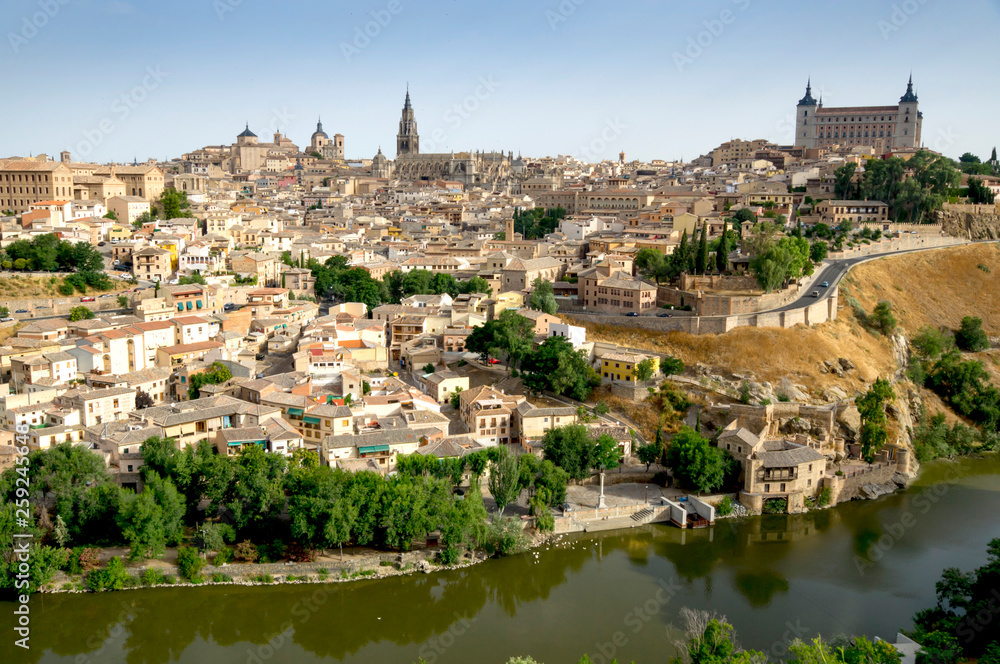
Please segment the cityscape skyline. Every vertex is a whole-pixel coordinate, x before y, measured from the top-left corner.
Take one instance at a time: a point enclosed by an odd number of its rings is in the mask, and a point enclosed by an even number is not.
[[[238,0],[175,3],[166,8],[117,2],[52,0],[51,7],[37,1],[11,3],[0,11],[0,21],[8,27],[6,52],[12,88],[30,93],[44,84],[57,86],[69,102],[15,113],[24,130],[3,138],[0,154],[23,156],[69,150],[78,159],[125,162],[172,158],[203,145],[226,144],[247,124],[261,137],[278,130],[299,144],[306,144],[319,116],[330,133],[344,133],[348,158],[372,158],[380,147],[391,159],[399,110],[408,85],[421,132],[421,151],[510,150],[537,157],[569,154],[590,161],[616,158],[621,150],[631,159],[691,159],[732,138],[765,139],[784,145],[793,141],[795,103],[809,79],[827,105],[892,104],[902,94],[911,71],[926,116],[923,145],[956,158],[964,151],[986,154],[996,140],[976,132],[987,124],[990,92],[975,90],[978,76],[973,67],[955,69],[917,46],[931,30],[942,40],[983,41],[998,21],[996,2],[969,2],[970,11],[983,18],[972,26],[949,21],[950,10],[932,4],[880,2],[866,4],[863,23],[849,2],[841,17],[786,3],[763,8],[749,0],[729,0],[704,6],[665,9],[650,3],[634,3],[650,19],[639,25],[616,19],[614,10],[578,0],[535,6],[520,1],[504,11],[437,2],[415,11],[402,0],[360,3],[351,11],[302,2],[272,17],[260,3]],[[275,39],[307,22],[310,11],[316,24],[337,26],[287,52],[276,50],[233,58],[256,22],[268,20]],[[864,49],[802,58],[799,36],[760,45],[755,36],[820,19],[831,40],[863,41]],[[79,76],[57,65],[73,55],[65,46],[79,27],[92,28],[94,43],[73,48],[88,53],[99,47],[107,59],[99,77]],[[655,41],[654,46],[625,53],[582,47],[602,39],[617,43]],[[190,21],[193,12],[204,17],[173,40],[146,31],[147,23],[168,33],[175,22]],[[733,63],[746,63],[748,47],[757,52],[758,67],[734,69]],[[960,103],[972,89],[982,103]],[[328,63],[316,69],[303,63]]]

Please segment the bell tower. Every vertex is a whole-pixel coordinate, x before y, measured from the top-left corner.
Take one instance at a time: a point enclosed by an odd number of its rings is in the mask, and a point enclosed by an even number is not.
[[[397,156],[406,154],[410,154],[414,155],[419,154],[419,136],[409,93],[407,86],[407,91],[397,136]]]

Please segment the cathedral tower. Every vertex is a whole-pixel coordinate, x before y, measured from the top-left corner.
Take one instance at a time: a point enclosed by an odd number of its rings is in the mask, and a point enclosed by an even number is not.
[[[419,136],[408,89],[407,90],[405,101],[399,126],[399,131],[397,137],[397,156],[407,154],[411,154],[415,155],[420,153],[419,146]]]

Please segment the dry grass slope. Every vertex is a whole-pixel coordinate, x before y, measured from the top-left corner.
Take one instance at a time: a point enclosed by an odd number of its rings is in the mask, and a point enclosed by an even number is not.
[[[964,316],[971,315],[982,318],[984,328],[991,337],[1000,334],[1000,245],[990,243],[909,254],[866,263],[854,268],[842,284],[842,294],[856,298],[869,313],[879,301],[886,300],[892,303],[897,320],[910,336],[924,326],[945,326],[956,330]]]
[[[664,333],[592,323],[583,318],[563,317],[587,329],[588,339],[616,343],[627,347],[671,354],[689,365],[704,364],[720,374],[752,374],[760,380],[775,383],[786,377],[813,390],[815,394],[830,386],[839,386],[849,394],[864,388],[864,384],[897,370],[888,339],[868,333],[858,324],[844,296],[856,297],[869,313],[880,300],[891,300],[900,325],[909,336],[924,325],[958,327],[963,315],[979,315],[988,334],[1000,335],[1000,247],[994,243],[904,255],[870,262],[853,269],[844,285],[837,320],[810,328],[775,329],[738,328],[724,335],[694,335],[678,332]],[[819,372],[819,364],[843,357],[850,358],[859,369],[843,378]],[[1000,352],[984,361],[996,380],[1000,375]]]

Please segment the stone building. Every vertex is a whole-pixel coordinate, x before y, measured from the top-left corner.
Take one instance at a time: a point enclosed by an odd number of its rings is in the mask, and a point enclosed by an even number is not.
[[[911,75],[906,91],[896,106],[824,107],[821,98],[818,102],[811,94],[811,81],[807,83],[806,94],[797,104],[795,145],[807,148],[815,148],[841,146],[849,148],[863,146],[875,148],[876,154],[885,154],[897,148],[918,148],[921,144],[922,114],[918,108],[918,98],[914,90]]]
[[[445,179],[459,182],[464,186],[480,186],[493,189],[510,187],[511,178],[512,151],[507,154],[500,152],[473,152],[420,154],[420,139],[408,89],[407,91],[397,136],[397,154],[393,170],[397,179],[413,181]]]

